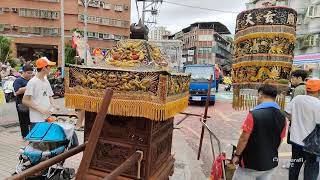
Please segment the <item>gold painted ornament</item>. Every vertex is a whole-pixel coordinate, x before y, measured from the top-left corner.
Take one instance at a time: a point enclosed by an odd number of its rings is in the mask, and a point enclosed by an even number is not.
[[[238,110],[243,109],[250,109],[257,105],[257,89],[264,84],[270,84],[277,88],[279,93],[277,101],[283,109],[285,102],[285,97],[284,93],[288,90],[290,71],[291,73],[294,45],[296,40],[295,36],[295,32],[297,17],[297,13],[292,9],[284,7],[267,7],[248,10],[243,12],[238,15],[235,39],[235,60],[232,66],[233,86],[234,90],[233,101],[233,108]]]

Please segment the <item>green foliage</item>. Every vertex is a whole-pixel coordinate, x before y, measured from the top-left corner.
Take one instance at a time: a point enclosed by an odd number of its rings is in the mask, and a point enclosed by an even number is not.
[[[84,36],[84,31],[77,28],[75,28],[69,31],[72,33],[75,32],[75,31],[79,33],[83,36]]]
[[[74,57],[76,56],[76,50],[72,48],[70,40],[69,42],[65,44],[65,63],[68,64],[75,64],[75,61]]]
[[[11,39],[8,39],[10,38],[4,36],[0,36],[0,61],[3,62],[4,62],[10,59],[11,58],[10,55],[12,51],[11,46]]]

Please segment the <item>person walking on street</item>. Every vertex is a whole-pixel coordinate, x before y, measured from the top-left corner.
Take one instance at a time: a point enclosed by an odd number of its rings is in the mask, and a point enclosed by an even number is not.
[[[6,65],[4,63],[1,67],[0,76],[2,82],[1,85],[2,83],[2,88],[4,88],[4,86],[6,79],[10,74],[11,70],[9,69],[11,68]]]
[[[19,122],[21,131],[22,138],[24,139],[27,135],[29,132],[30,119],[29,114],[29,109],[21,103],[25,92],[28,81],[32,78],[33,73],[33,69],[32,67],[27,65],[22,68],[22,75],[15,80],[13,85],[16,96],[15,100],[16,102],[16,107],[18,115]]]
[[[271,180],[273,172],[278,165],[278,149],[282,140],[285,136],[286,130],[286,120],[285,116],[281,111],[279,106],[275,101],[277,94],[277,90],[272,86],[268,85],[264,85],[258,89],[258,101],[259,105],[255,107],[252,111],[250,111],[242,127],[242,133],[239,139],[236,151],[232,161],[234,165],[239,165],[234,174],[233,180]]]
[[[306,95],[306,90],[305,81],[308,76],[308,72],[304,70],[299,70],[301,69],[297,70],[296,70],[291,73],[291,77],[290,81],[291,83],[291,87],[294,88],[291,95],[291,100],[295,97],[299,95]],[[290,139],[290,133],[291,121],[289,120],[288,132],[287,137],[287,143],[290,144],[291,144]],[[290,168],[291,164],[290,160],[289,160],[281,167],[288,169]]]
[[[320,102],[319,98],[320,90],[320,80],[312,80],[307,80],[306,87],[307,95],[299,95],[293,98],[293,100],[286,106],[285,111],[288,117],[291,121],[290,134],[290,139],[292,147],[292,151],[291,164],[289,170],[289,180],[298,180],[298,179],[302,165],[305,164],[304,169],[304,180],[317,180],[319,173],[319,162],[317,162],[317,156],[303,150],[304,145],[303,140],[313,131],[316,126],[316,124],[320,124]]]
[[[305,80],[308,76],[308,75],[307,71],[303,70],[296,70],[292,72],[291,77],[291,84],[294,88],[293,92],[292,93],[292,98],[296,97],[298,95],[306,95],[306,91]]]
[[[215,68],[215,73],[216,87],[216,93],[218,93],[219,89],[219,82],[220,84],[219,80],[220,82],[219,76],[220,78],[220,73],[221,71],[218,65],[216,63]]]
[[[30,108],[30,114],[31,130],[37,122],[45,122],[48,117],[52,114],[51,109],[58,109],[58,107],[54,104],[54,100],[52,96],[54,95],[51,87],[49,82],[46,77],[49,75],[51,68],[56,63],[49,61],[47,58],[43,57],[34,62],[38,73],[28,82],[24,96],[22,101],[24,105]]]

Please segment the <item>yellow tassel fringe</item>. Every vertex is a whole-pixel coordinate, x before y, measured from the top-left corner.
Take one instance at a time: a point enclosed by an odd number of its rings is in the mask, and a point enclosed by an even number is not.
[[[188,107],[188,97],[183,97],[183,98],[164,104],[159,104],[151,102],[139,100],[140,101],[134,100],[130,100],[112,99],[111,103],[109,107],[108,113],[114,115],[134,117],[142,117],[157,121],[164,121],[172,117],[178,113],[183,111],[184,109]],[[92,112],[98,112],[102,102],[102,98],[82,95],[76,94],[65,94],[65,106],[69,108],[81,109]]]
[[[292,67],[292,63],[288,62],[284,62],[270,61],[249,61],[245,62],[240,62],[232,65],[232,68],[239,68],[245,66],[275,66],[290,67],[290,68]]]
[[[234,109],[237,110],[250,110],[254,108],[254,107],[258,105],[258,99],[256,96],[244,95],[238,95],[234,94],[233,98],[233,102],[232,104]],[[285,96],[283,96],[279,95],[278,97],[277,95],[276,101],[282,110],[284,110],[285,104]]]

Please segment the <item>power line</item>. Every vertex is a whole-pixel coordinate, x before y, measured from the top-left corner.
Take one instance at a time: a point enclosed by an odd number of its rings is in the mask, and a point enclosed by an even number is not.
[[[199,9],[209,11],[221,12],[226,13],[230,13],[237,14],[240,12],[230,11],[222,10],[207,8],[196,6],[189,5],[173,2],[164,1],[162,2],[175,5],[187,7],[195,9]]]

